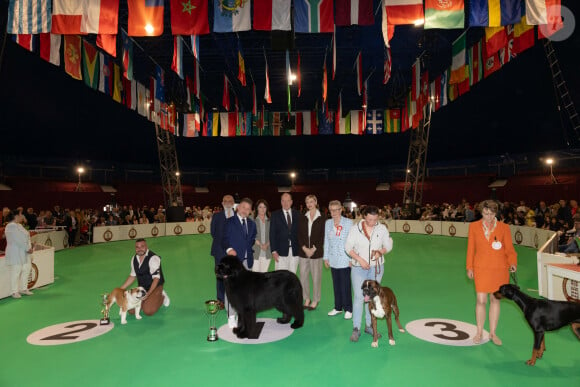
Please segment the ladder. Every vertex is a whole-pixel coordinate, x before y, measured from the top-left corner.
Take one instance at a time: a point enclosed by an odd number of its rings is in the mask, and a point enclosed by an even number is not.
[[[163,189],[164,200],[167,209],[168,208],[175,204],[179,206],[183,205],[182,191],[180,179],[180,173],[178,165],[177,155],[175,146],[174,135],[168,131],[160,128],[156,122],[155,124],[156,138],[157,140],[161,177]]]
[[[543,45],[544,49],[552,75],[554,88],[557,100],[558,100],[558,108],[560,115],[561,113],[562,106],[566,112],[575,135],[574,142],[580,142],[580,117],[577,112],[573,101],[569,93],[565,80],[561,71],[558,59],[550,39],[545,39]]]

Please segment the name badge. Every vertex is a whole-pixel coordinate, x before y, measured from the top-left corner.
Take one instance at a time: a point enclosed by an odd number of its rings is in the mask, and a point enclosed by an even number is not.
[[[496,240],[492,244],[492,248],[495,250],[500,250],[502,248],[502,244],[501,242]]]

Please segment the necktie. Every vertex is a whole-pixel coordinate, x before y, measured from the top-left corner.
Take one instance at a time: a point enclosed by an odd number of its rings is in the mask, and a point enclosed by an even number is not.
[[[289,228],[291,228],[292,224],[292,222],[289,211],[286,211],[286,217],[287,223]]]
[[[247,227],[246,220],[244,217],[242,220],[242,226],[245,238],[246,236],[247,238],[248,232]]]

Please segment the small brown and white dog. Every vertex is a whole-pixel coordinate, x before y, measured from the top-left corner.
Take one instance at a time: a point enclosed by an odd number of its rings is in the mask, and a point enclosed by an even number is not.
[[[107,297],[107,302],[106,304],[107,316],[110,308],[115,302],[119,307],[120,309],[119,313],[121,317],[121,324],[127,324],[126,317],[128,310],[135,309],[135,315],[136,319],[141,319],[140,313],[141,307],[141,300],[147,293],[143,287],[138,287],[127,290],[124,290],[120,288],[113,289]]]
[[[365,280],[362,285],[362,289],[364,297],[364,301],[369,303],[369,308],[371,315],[373,334],[373,338],[372,347],[378,347],[377,318],[386,318],[388,328],[389,344],[395,346],[395,342],[392,331],[391,311],[395,316],[395,320],[399,328],[400,332],[404,333],[405,331],[402,327],[399,318],[399,310],[396,297],[393,291],[387,287],[381,287],[377,281],[371,280]]]

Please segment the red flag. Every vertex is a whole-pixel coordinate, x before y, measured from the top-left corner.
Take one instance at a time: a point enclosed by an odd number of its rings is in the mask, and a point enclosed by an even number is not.
[[[197,98],[201,100],[200,85],[199,69],[199,65],[198,61],[194,59],[194,93]]]
[[[385,52],[384,71],[383,84],[387,84],[390,78],[391,74],[392,60],[391,55],[391,51],[390,47],[387,47]]]
[[[271,95],[270,92],[269,77],[269,73],[267,59],[264,52],[265,62],[265,88],[264,98],[267,103],[272,103]]]
[[[65,71],[73,78],[78,80],[82,80],[81,69],[81,40],[80,36],[76,35],[64,35],[64,44],[65,46],[64,51]]]
[[[336,67],[337,58],[336,55],[336,25],[334,26],[332,42],[333,44],[333,52],[332,79],[333,80],[335,79]]]
[[[374,24],[374,19],[373,0],[335,0],[335,24],[340,26],[357,25],[370,25]]]
[[[208,0],[190,0],[186,2],[182,0],[170,0],[171,29],[173,35],[194,35],[209,34]]]
[[[34,43],[33,35],[31,34],[16,34],[18,35],[14,35],[14,41],[22,47],[32,52],[34,49],[33,41]]]
[[[242,86],[246,86],[246,78],[245,63],[244,59],[240,40],[238,40],[238,71],[238,79],[242,85]]]
[[[78,0],[74,1],[66,0],[54,0],[52,16],[52,32],[56,34],[117,34],[118,26],[119,0]]]
[[[111,55],[111,56],[116,57],[116,35],[108,35],[99,34],[97,37],[96,42],[97,46],[101,48],[106,52]]]
[[[60,50],[62,38],[61,35],[48,33],[40,33],[40,57],[45,60],[57,66],[60,66]]]
[[[163,32],[163,24],[164,2],[163,0],[127,0],[128,10],[128,36],[160,36]]]
[[[327,73],[326,60],[326,56],[325,59],[323,66],[323,70],[322,87],[322,100],[326,102],[327,98]]]
[[[228,83],[229,81],[226,75],[224,73],[223,88],[223,93],[222,106],[227,110],[225,111],[229,111],[230,107],[230,103],[229,90]]]

